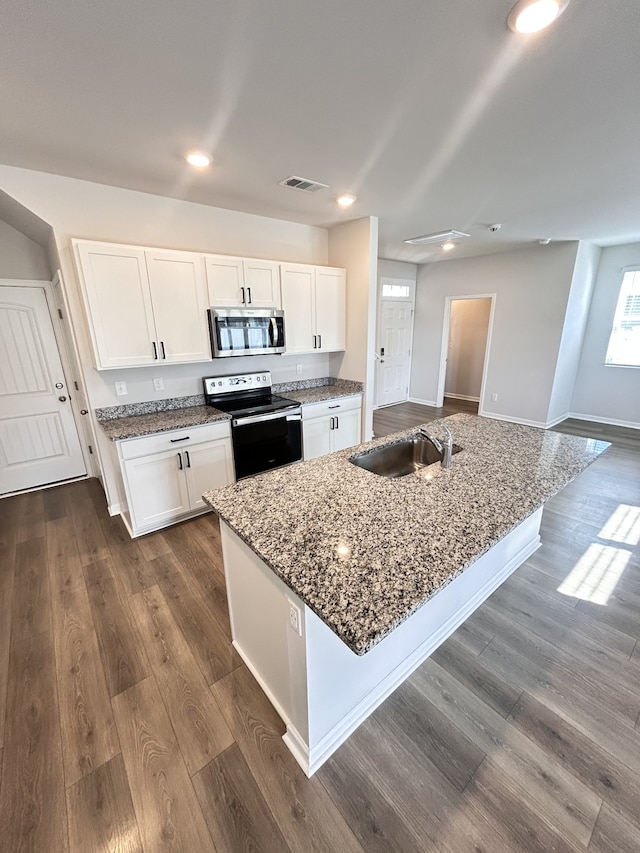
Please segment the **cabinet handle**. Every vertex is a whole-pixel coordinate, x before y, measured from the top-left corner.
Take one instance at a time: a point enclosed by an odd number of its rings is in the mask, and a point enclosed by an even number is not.
[[[313,335],[313,347],[314,349],[317,348],[317,336],[315,335]]]
[[[178,455],[179,469],[179,470],[183,470],[183,467],[182,456],[180,452],[178,452],[177,457]]]
[[[333,409],[340,408],[340,404],[334,404],[336,405],[332,405],[328,406],[329,409]]]
[[[187,440],[189,440],[190,436],[185,436],[178,438],[174,439],[170,439],[170,443],[174,443],[181,442]]]
[[[241,287],[241,293],[242,303],[246,305],[245,289],[244,287]]]
[[[160,342],[162,353],[162,358],[165,359],[166,359],[165,346],[163,341]]]
[[[188,451],[185,451],[187,465],[187,469],[191,467],[190,460],[190,456]]]
[[[334,428],[334,417],[331,417],[330,420],[330,430],[333,430]]]
[[[322,348],[321,336],[319,333],[318,338],[318,348]]]
[[[335,429],[339,429],[339,419],[336,415],[335,420]]]
[[[156,341],[152,342],[153,348],[153,356],[156,361],[158,358]]]
[[[251,288],[249,287],[247,288],[248,296],[248,304],[252,304],[251,292]]]

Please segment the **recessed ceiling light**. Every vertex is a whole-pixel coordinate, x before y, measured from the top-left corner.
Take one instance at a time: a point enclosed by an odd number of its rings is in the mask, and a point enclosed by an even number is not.
[[[419,245],[433,243],[441,243],[444,241],[471,236],[467,233],[454,230],[446,230],[448,231],[438,232],[431,234],[425,235],[404,240],[404,243]]]
[[[356,200],[356,197],[350,194],[343,194],[336,199],[337,203],[340,207],[346,208],[351,206]]]
[[[185,160],[191,165],[197,168],[204,168],[208,166],[212,163],[212,156],[206,153],[198,151],[189,151],[184,156]]]
[[[569,0],[519,0],[509,13],[507,20],[508,27],[515,32],[526,34],[537,32],[548,26],[559,17],[568,5]]]
[[[454,247],[455,249],[455,245],[456,244],[451,241],[448,241],[441,244],[441,248],[446,252],[451,251]]]

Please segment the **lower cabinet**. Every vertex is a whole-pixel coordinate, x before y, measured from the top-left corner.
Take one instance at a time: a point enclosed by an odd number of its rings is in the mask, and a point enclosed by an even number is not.
[[[319,403],[303,405],[303,459],[307,460],[356,445],[361,443],[361,395],[339,398]]]
[[[203,492],[226,485],[234,481],[233,457],[229,422],[224,422],[161,433],[117,442],[127,501],[127,510],[123,515],[133,537],[161,528],[178,520],[206,511],[207,506],[202,499]]]

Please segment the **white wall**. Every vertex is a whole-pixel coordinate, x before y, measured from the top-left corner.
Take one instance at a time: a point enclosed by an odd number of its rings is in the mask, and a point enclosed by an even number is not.
[[[640,428],[640,368],[629,368],[604,365],[605,357],[622,276],[622,268],[640,263],[640,243],[604,248],[601,254],[571,405],[572,413],[578,416],[607,423],[612,423]]]
[[[578,249],[567,307],[548,414],[548,423],[555,424],[568,417],[571,411],[572,399],[587,322],[593,289],[601,251],[599,247],[585,242],[580,242]]]
[[[410,395],[413,400],[433,405],[436,401],[445,305],[445,297],[479,294],[496,294],[493,330],[488,361],[485,398],[480,404],[485,414],[546,426],[567,302],[571,285],[578,244],[570,242],[528,248],[520,251],[468,259],[447,260],[420,266],[418,276]],[[497,402],[491,402],[491,394],[498,394]]]
[[[383,278],[392,278],[416,281],[418,272],[418,265],[411,263],[378,258],[378,279]]]
[[[480,396],[492,299],[486,298],[453,300],[451,307],[445,388],[445,395],[478,401]]]
[[[331,355],[332,374],[338,377],[365,382],[362,417],[362,439],[369,440],[373,435],[374,365],[377,278],[378,220],[374,216],[348,222],[331,228],[328,237],[329,263],[334,266],[343,267],[347,269],[347,352]]]
[[[26,280],[51,281],[52,275],[45,249],[4,221],[0,220],[0,278]]]

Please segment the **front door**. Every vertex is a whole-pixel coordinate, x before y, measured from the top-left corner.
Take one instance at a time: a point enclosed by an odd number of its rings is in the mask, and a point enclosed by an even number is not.
[[[395,299],[387,300],[383,299],[380,304],[380,311],[377,386],[377,406],[383,406],[406,401],[408,396],[412,326],[413,321],[412,302]]]
[[[21,286],[0,286],[0,495],[85,475],[86,470],[69,399],[69,395],[45,295],[44,288]]]

